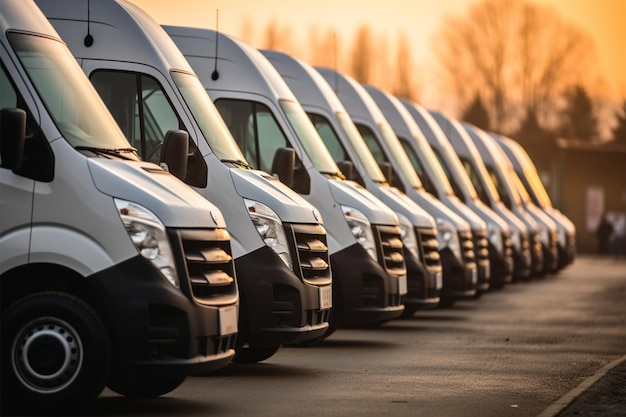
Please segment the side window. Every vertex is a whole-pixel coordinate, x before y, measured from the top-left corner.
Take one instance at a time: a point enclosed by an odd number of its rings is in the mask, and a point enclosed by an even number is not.
[[[309,113],[308,115],[313,124],[335,162],[346,161],[350,160],[345,150],[336,133],[327,119],[323,116]]]
[[[218,99],[215,103],[217,108],[245,157],[255,168],[267,172],[271,172],[272,164],[276,149],[288,146],[287,140],[271,111],[268,107],[260,103],[250,101],[226,99]]]
[[[0,72],[0,108],[17,108],[17,94],[5,71],[4,65],[2,68],[2,72]]]
[[[0,108],[19,108],[25,111],[27,116],[26,127],[26,133],[22,166],[16,173],[22,176],[39,181],[46,182],[52,181],[54,177],[54,155],[46,139],[25,103],[23,98],[15,88],[7,72],[6,68],[2,64],[0,74]],[[0,159],[0,167],[3,162]]]
[[[465,158],[460,158],[463,165],[473,185],[476,190],[480,200],[484,203],[488,205],[489,201],[486,191],[479,179],[477,174],[472,165],[470,161]]]
[[[379,165],[388,161],[382,149],[376,139],[374,133],[369,128],[365,126],[360,124],[356,124],[357,129],[363,138],[367,146],[374,157],[376,161]]]
[[[161,144],[168,130],[181,128],[182,124],[162,88],[154,78],[142,74],[118,71],[100,70],[91,74],[91,81],[132,146],[138,149],[142,158],[155,163],[159,162]]]
[[[411,146],[408,142],[408,140],[402,137],[398,137],[402,146],[410,161],[416,173],[422,182],[425,190],[430,194],[437,195],[436,190],[429,176],[425,171],[418,157]]]

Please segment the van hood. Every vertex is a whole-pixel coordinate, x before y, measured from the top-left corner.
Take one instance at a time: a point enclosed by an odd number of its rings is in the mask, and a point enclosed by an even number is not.
[[[372,224],[387,225],[397,225],[398,221],[394,212],[375,196],[356,182],[332,179],[329,179],[328,185],[334,200],[337,203],[355,208],[364,214]]]
[[[390,208],[398,213],[403,215],[408,218],[408,219],[414,227],[427,228],[435,228],[436,224],[434,218],[413,200],[402,191],[395,187],[380,187],[381,192],[384,196],[383,200]]]
[[[112,160],[101,158],[88,158],[87,162],[95,187],[100,191],[105,194],[139,204],[154,213],[166,227],[181,228],[203,228],[226,227],[225,221],[220,210],[191,188],[174,176],[152,163],[140,161]]]
[[[321,214],[319,210],[298,194],[274,177],[262,171],[256,170],[234,169],[230,169],[231,175],[236,191],[241,197],[260,202],[273,210],[280,218],[283,222],[294,223],[322,224],[323,222]],[[259,201],[259,195],[263,195],[263,200]]]

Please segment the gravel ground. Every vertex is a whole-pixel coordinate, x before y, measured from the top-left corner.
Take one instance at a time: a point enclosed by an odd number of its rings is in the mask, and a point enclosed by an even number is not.
[[[621,364],[617,365],[587,390],[579,396],[558,415],[558,417],[626,417],[626,361],[622,361]]]

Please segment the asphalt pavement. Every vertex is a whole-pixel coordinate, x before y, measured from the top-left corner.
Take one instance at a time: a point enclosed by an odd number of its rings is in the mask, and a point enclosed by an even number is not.
[[[567,394],[554,403],[537,417],[626,417],[626,355],[604,367]]]

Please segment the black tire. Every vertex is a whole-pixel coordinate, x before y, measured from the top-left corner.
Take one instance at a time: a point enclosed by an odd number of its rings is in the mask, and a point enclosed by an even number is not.
[[[236,351],[236,353],[233,359],[233,362],[243,364],[257,363],[265,360],[269,358],[275,354],[279,350],[281,346],[274,346],[263,348],[244,347]]]
[[[110,371],[111,352],[108,334],[97,313],[81,299],[68,294],[53,292],[43,292],[25,297],[11,306],[2,314],[0,328],[2,343],[1,357],[2,393],[3,410],[18,407],[20,411],[43,411],[53,413],[79,408],[97,397],[103,390]]]
[[[131,376],[127,376],[118,378],[114,381],[109,381],[108,388],[121,395],[134,398],[154,398],[171,392],[182,384],[186,378],[182,377],[160,379],[150,378],[135,378]]]

